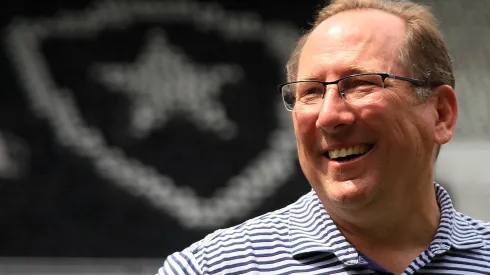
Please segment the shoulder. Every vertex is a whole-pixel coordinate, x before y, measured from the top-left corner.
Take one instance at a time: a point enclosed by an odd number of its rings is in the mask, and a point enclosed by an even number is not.
[[[221,247],[231,248],[235,245],[252,245],[258,243],[267,243],[277,239],[282,239],[287,233],[289,222],[289,218],[292,210],[308,206],[315,198],[314,192],[310,192],[295,202],[283,208],[248,220],[235,226],[224,229],[219,229],[208,235],[200,241],[191,245],[185,250],[195,253],[205,250],[208,252],[213,252]]]
[[[169,270],[169,274],[205,274],[209,273],[216,274],[222,272],[226,273],[229,268],[248,269],[251,263],[265,257],[273,257],[279,259],[289,256],[289,244],[288,227],[291,210],[306,207],[313,202],[316,196],[313,192],[309,192],[294,203],[283,208],[248,220],[242,223],[232,227],[217,230],[209,234],[204,238],[181,251],[171,254],[166,260],[164,266],[160,270]],[[164,271],[159,274],[167,274]]]
[[[468,224],[485,242],[487,246],[490,246],[490,222],[485,221],[477,219],[476,219],[465,214],[458,212],[456,212],[456,222]]]
[[[456,271],[460,274],[489,274],[490,268],[490,223],[485,221],[479,220],[459,212],[455,212],[454,220],[455,224],[451,233],[451,249],[445,255],[434,260],[434,262],[439,268],[443,266],[448,270]]]

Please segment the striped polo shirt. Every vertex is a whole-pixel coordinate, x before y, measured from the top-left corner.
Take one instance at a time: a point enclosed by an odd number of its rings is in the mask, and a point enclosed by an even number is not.
[[[391,274],[359,253],[343,236],[323,207],[316,193],[312,190],[294,203],[282,209],[249,220],[239,225],[225,229],[221,229],[214,232],[180,252],[174,253],[168,256],[162,267],[158,270],[159,274],[334,274]],[[441,211],[441,220],[436,234],[430,246],[409,265],[403,274],[490,274],[490,223],[476,220],[458,212],[454,209],[450,196],[443,187],[435,183],[437,198]]]

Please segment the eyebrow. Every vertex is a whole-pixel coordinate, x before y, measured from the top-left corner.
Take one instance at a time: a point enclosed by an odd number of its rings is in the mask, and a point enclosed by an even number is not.
[[[345,77],[346,75],[357,74],[376,73],[376,72],[369,68],[353,64],[354,65],[350,65],[344,70],[343,70]]]
[[[323,81],[318,79],[320,78],[314,75],[307,75],[305,76],[300,79],[297,80],[300,81]]]
[[[361,66],[355,64],[351,65],[350,65],[346,68],[340,71],[341,73],[341,77],[340,78],[350,75],[357,74],[361,74],[378,73],[371,69]],[[318,80],[321,78],[317,76],[319,75],[312,74],[310,75],[306,75],[300,79],[297,80],[302,81],[324,81],[322,80]]]

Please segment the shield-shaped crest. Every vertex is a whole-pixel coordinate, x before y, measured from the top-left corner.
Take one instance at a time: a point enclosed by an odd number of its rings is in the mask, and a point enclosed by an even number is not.
[[[231,140],[242,134],[239,125],[229,118],[225,107],[218,100],[223,93],[223,85],[236,85],[237,80],[245,81],[243,63],[222,62],[214,65],[200,66],[177,48],[170,44],[168,25],[186,24],[201,32],[209,32],[225,41],[262,44],[265,53],[275,59],[278,64],[284,64],[298,35],[288,24],[279,22],[264,22],[254,14],[231,13],[216,5],[184,1],[178,2],[109,2],[99,2],[82,12],[61,13],[52,18],[31,20],[17,20],[8,28],[7,43],[13,64],[30,104],[32,111],[49,122],[59,143],[92,163],[98,174],[127,192],[143,199],[153,206],[173,216],[185,227],[206,229],[220,227],[232,218],[247,215],[266,199],[294,173],[296,148],[289,116],[279,100],[267,107],[272,110],[275,128],[267,135],[262,151],[246,161],[236,172],[207,197],[200,196],[193,188],[175,181],[172,177],[115,145],[100,128],[93,124],[80,109],[78,92],[58,81],[42,48],[44,42],[56,39],[95,39],[103,32],[116,33],[139,24],[161,24],[146,32],[145,44],[132,62],[93,62],[84,72],[113,93],[121,92],[130,103],[130,111],[128,127],[134,141],[149,137],[152,131],[167,127],[175,117],[184,116],[191,126],[211,133],[221,140]],[[258,93],[250,93],[251,98]]]

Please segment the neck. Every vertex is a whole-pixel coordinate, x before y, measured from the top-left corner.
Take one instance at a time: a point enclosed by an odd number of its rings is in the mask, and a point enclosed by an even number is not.
[[[401,192],[399,197],[393,196],[388,200],[370,204],[360,209],[337,209],[329,212],[332,219],[342,233],[354,246],[362,251],[370,247],[376,247],[376,249],[393,249],[398,251],[406,249],[411,250],[424,250],[429,246],[435,235],[440,221],[440,210],[437,202],[433,183],[429,185],[425,184],[419,186],[430,186],[430,188],[414,188],[408,192]],[[413,194],[409,197],[407,194]]]

